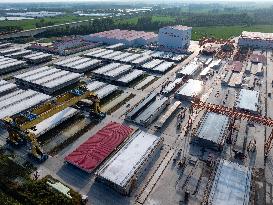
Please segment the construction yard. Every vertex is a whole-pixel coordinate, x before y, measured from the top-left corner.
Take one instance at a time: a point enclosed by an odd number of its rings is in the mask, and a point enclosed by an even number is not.
[[[16,60],[7,60],[12,64],[1,64],[11,53],[0,55],[1,78],[0,85],[0,115],[1,119],[0,138],[0,146],[5,150],[12,150],[13,155],[21,161],[30,163],[34,166],[37,177],[41,179],[49,175],[80,194],[89,198],[87,204],[98,205],[117,205],[134,204],[138,205],[209,204],[273,204],[273,198],[273,155],[272,151],[273,101],[272,97],[273,87],[273,49],[250,48],[242,51],[236,37],[235,40],[218,42],[206,39],[201,42],[191,41],[187,54],[179,54],[153,50],[146,47],[137,48],[121,45],[109,46],[100,44],[96,47],[67,56],[61,56],[30,51],[20,45],[6,45],[9,50],[18,53]],[[23,137],[15,131],[14,123],[19,130]],[[34,156],[30,157],[29,149]],[[27,143],[21,143],[26,138]]]

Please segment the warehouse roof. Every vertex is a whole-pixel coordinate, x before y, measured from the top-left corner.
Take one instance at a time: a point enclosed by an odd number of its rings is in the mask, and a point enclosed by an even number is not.
[[[238,107],[238,108],[254,112],[256,112],[258,111],[259,97],[259,92],[254,90],[241,89],[241,90],[237,99],[237,103],[236,107]]]
[[[160,137],[141,131],[134,134],[126,144],[126,145],[122,147],[120,151],[115,155],[99,170],[98,175],[103,178],[121,187],[125,187],[130,180],[138,169],[149,155],[156,145],[160,139]]]
[[[242,165],[232,162],[225,160],[221,160],[218,166],[208,200],[208,204],[215,205],[220,205],[218,204],[225,205],[247,205],[249,204],[251,188],[251,176],[252,174],[250,169]]]
[[[92,171],[99,165],[133,132],[133,129],[127,126],[115,122],[111,122],[101,129],[95,134],[82,144],[65,158],[66,161],[76,166],[85,171],[90,172]]]

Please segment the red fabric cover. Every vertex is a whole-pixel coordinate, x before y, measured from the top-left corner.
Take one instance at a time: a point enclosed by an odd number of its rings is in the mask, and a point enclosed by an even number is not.
[[[111,122],[100,130],[94,135],[92,136],[71,153],[65,157],[65,161],[66,161],[74,165],[87,172],[91,172],[103,161],[133,132],[133,129],[127,126],[115,122]]]

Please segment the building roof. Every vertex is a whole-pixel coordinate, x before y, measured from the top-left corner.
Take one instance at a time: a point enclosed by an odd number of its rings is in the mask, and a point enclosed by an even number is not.
[[[141,131],[135,133],[122,149],[112,158],[108,161],[106,165],[99,170],[98,175],[103,178],[121,187],[125,187],[132,178],[138,169],[146,159],[159,141],[160,137]]]
[[[251,32],[243,31],[241,35],[242,38],[246,38],[254,40],[273,40],[273,33],[267,33],[255,32]]]
[[[215,205],[245,205],[249,204],[251,184],[251,170],[248,168],[233,162],[228,161],[222,159],[219,164],[213,183],[208,200],[208,204]]]
[[[179,30],[184,31],[192,29],[192,27],[185,26],[181,25],[174,25],[176,26],[171,26],[163,27],[163,29],[168,29],[169,28]]]

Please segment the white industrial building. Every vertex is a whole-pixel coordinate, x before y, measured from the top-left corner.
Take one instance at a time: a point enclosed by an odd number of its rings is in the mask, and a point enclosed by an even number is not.
[[[100,169],[97,174],[98,178],[97,179],[109,185],[122,194],[127,195],[132,191],[133,186],[136,182],[136,181],[150,162],[151,162],[158,151],[159,151],[163,141],[163,138],[141,131],[137,131],[117,153],[106,163]]]
[[[189,47],[191,38],[191,34],[192,28],[190,27],[178,25],[176,26],[169,26],[161,28],[159,30],[158,44],[164,48],[170,49],[181,50],[187,49]]]
[[[243,31],[238,41],[239,46],[246,47],[256,48],[265,49],[272,49],[273,47],[273,33],[267,33],[255,32],[251,32]]]

